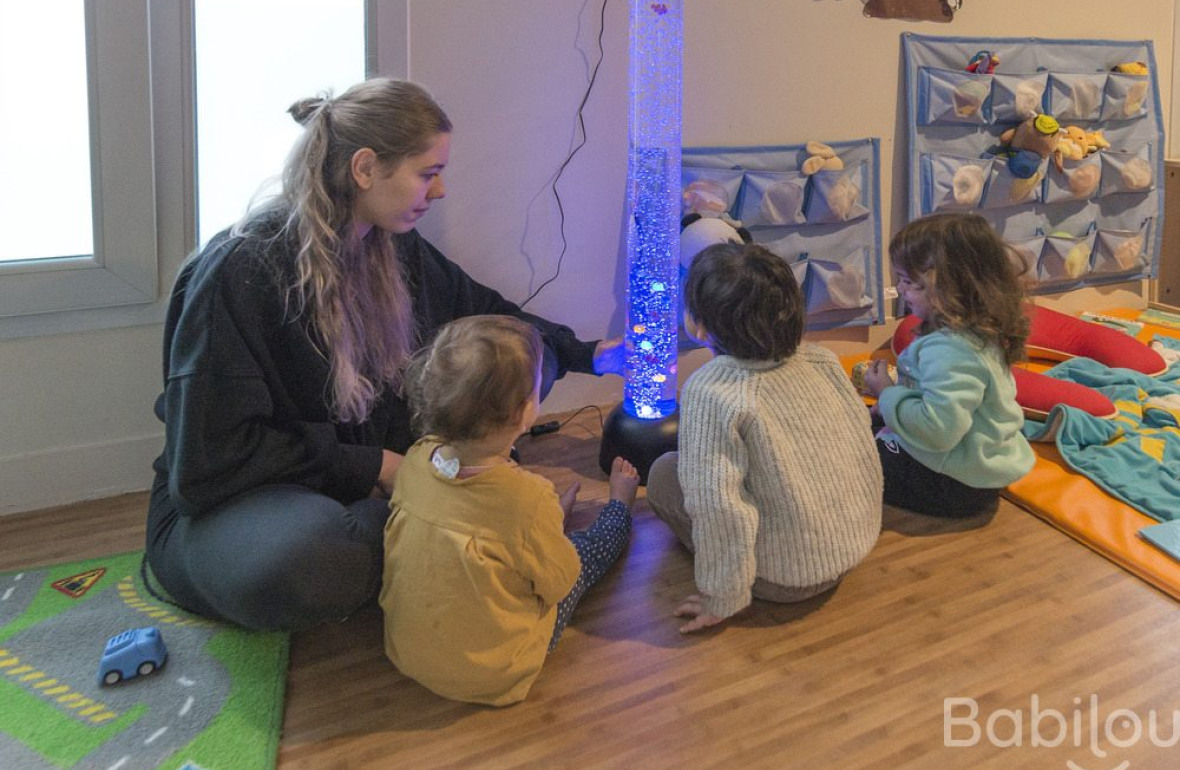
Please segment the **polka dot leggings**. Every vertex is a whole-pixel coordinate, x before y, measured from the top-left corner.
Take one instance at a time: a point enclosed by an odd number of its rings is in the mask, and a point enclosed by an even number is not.
[[[558,605],[554,631],[548,648],[551,652],[557,644],[567,623],[583,594],[600,579],[617,560],[627,545],[631,528],[630,509],[619,500],[611,500],[602,510],[596,520],[587,530],[568,533],[581,561],[581,572],[572,590]]]

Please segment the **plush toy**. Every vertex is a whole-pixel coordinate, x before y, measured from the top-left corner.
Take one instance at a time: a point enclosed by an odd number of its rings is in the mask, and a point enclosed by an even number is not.
[[[1087,156],[1089,145],[1085,130],[1075,125],[1069,125],[1062,128],[1054,153],[1054,162],[1060,171],[1065,160],[1081,160]]]
[[[740,223],[727,217],[709,217],[694,213],[690,213],[681,220],[681,229],[679,249],[682,277],[687,271],[693,260],[702,250],[711,245],[724,242],[747,243],[752,242],[752,236]]]
[[[1008,168],[1015,177],[1026,180],[1031,179],[1039,174],[1041,161],[1054,155],[1058,144],[1061,130],[1058,122],[1052,115],[1039,114],[1026,119],[1016,126],[1005,131],[1000,136],[1000,147],[996,154],[1008,155]]]
[[[1098,130],[1086,132],[1087,153],[1091,153],[1110,148],[1112,144],[1105,138],[1102,130]]]
[[[1141,61],[1135,61],[1131,62],[1122,62],[1112,67],[1112,71],[1125,74],[1145,76],[1149,73],[1149,69],[1146,63]]]
[[[1080,160],[1096,152],[1109,148],[1111,144],[1104,136],[1102,130],[1087,131],[1076,125],[1062,126],[1054,156],[1060,169],[1060,160]]]
[[[994,72],[1000,61],[998,56],[987,50],[981,50],[974,55],[969,61],[965,69],[969,72],[977,74],[990,74]]]
[[[802,174],[811,175],[822,170],[842,170],[844,166],[843,162],[831,147],[818,141],[808,141],[805,147],[808,157],[801,166]]]

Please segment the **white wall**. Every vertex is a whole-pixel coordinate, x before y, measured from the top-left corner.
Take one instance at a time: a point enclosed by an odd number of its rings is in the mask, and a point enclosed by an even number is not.
[[[1174,0],[1135,3],[1134,13],[1115,14],[1109,2],[1090,0],[967,0],[952,24],[910,23],[864,18],[861,0],[686,0],[684,140],[685,145],[787,144],[877,136],[881,139],[884,238],[898,225],[904,167],[901,122],[899,36],[903,31],[964,36],[1154,39],[1165,115],[1169,115],[1175,55],[1172,34],[1176,13]],[[575,114],[596,56],[600,0],[408,0],[409,75],[429,86],[456,124],[447,199],[435,207],[421,227],[450,257],[518,302],[554,273],[561,245],[556,204],[549,184],[577,138]],[[150,412],[160,381],[159,326],[0,340],[0,514],[146,488],[163,431]],[[560,180],[569,246],[558,278],[528,305],[530,310],[567,323],[586,339],[622,333],[625,274],[621,247],[627,125],[627,45],[629,2],[614,0],[607,4],[604,61],[584,113],[588,140]],[[550,412],[619,401],[621,381],[574,375],[559,384],[543,407]],[[1146,301],[1138,285],[1071,295],[1065,305],[1099,308]],[[880,343],[887,327],[822,334],[838,348]],[[702,359],[696,353],[681,363],[681,379]]]

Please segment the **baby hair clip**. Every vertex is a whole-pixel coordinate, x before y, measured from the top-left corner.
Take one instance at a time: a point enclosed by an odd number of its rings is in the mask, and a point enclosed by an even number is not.
[[[440,453],[437,450],[432,456],[432,463],[437,470],[445,477],[449,479],[453,479],[457,477],[460,467],[459,458],[443,459]]]

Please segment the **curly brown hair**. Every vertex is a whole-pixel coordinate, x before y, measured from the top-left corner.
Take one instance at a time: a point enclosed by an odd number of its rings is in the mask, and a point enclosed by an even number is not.
[[[805,325],[805,307],[802,293],[789,264],[762,245],[726,242],[708,246],[694,258],[685,281],[684,294],[685,308],[692,319],[703,326],[714,351],[744,359],[766,361],[778,361],[791,357],[800,345]]]
[[[1029,333],[1025,294],[1017,255],[983,216],[969,213],[940,213],[923,217],[904,226],[890,241],[889,252],[893,267],[926,284],[926,296],[931,312],[918,328],[917,334],[925,334],[940,328],[973,333],[998,348],[1009,365],[1025,358],[1025,341]]]

